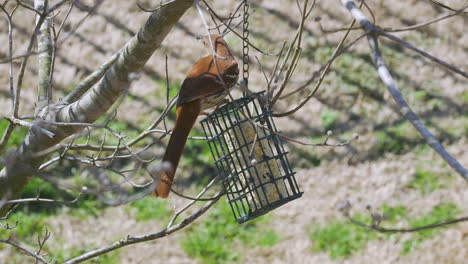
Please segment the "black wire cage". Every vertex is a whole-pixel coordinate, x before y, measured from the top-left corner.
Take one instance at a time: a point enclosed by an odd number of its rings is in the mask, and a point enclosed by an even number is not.
[[[302,195],[300,191],[285,150],[279,137],[268,106],[259,102],[265,92],[259,92],[233,101],[218,109],[201,121],[202,126],[205,134],[218,171],[222,178],[222,182],[235,218],[237,222],[242,223],[262,215]]]

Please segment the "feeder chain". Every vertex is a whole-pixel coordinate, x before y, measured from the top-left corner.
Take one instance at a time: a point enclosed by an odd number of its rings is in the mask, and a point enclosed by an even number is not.
[[[250,33],[248,28],[249,26],[249,20],[248,22],[249,14],[249,5],[246,0],[244,2],[243,24],[243,80],[246,87],[247,88],[248,87],[249,69],[249,48],[248,41],[249,33]],[[248,95],[247,94],[247,89],[244,93],[244,96]]]

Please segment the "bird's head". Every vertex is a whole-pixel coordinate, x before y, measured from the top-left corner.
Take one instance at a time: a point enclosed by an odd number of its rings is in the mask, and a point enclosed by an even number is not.
[[[213,54],[212,49],[214,49],[216,53],[224,53],[224,50],[228,49],[227,48],[227,44],[221,35],[217,34],[213,34],[202,37],[197,37],[198,40],[202,42],[205,47],[208,51],[209,54]]]

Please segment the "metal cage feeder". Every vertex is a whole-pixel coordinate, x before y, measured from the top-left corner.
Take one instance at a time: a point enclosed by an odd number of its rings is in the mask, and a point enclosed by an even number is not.
[[[290,201],[298,198],[302,195],[295,178],[295,174],[292,170],[285,150],[279,137],[268,106],[261,104],[259,100],[265,92],[260,92],[238,99],[227,104],[218,109],[201,121],[202,126],[215,162],[216,168],[222,179],[222,183],[235,218],[238,223],[242,223],[262,215]]]

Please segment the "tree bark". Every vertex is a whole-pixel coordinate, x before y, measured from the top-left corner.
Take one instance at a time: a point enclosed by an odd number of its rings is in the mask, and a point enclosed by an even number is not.
[[[45,106],[39,113],[39,118],[55,122],[78,123],[92,123],[107,111],[122,93],[130,87],[129,74],[139,71],[158,48],[166,36],[172,28],[192,4],[193,0],[178,0],[174,1],[168,1],[150,15],[145,24],[133,38],[119,52],[119,57],[97,84],[74,103],[66,105],[62,104],[54,104]],[[69,136],[75,133],[82,127],[78,126],[62,126],[44,125],[44,122],[35,122],[34,126],[30,129],[20,147],[15,151],[7,153],[5,168],[0,172],[0,216],[6,215],[9,206],[1,204],[2,200],[16,199],[21,193],[28,181],[28,177],[34,175],[43,159],[34,154],[53,146]],[[43,127],[56,135],[51,138],[41,132],[38,126]]]

